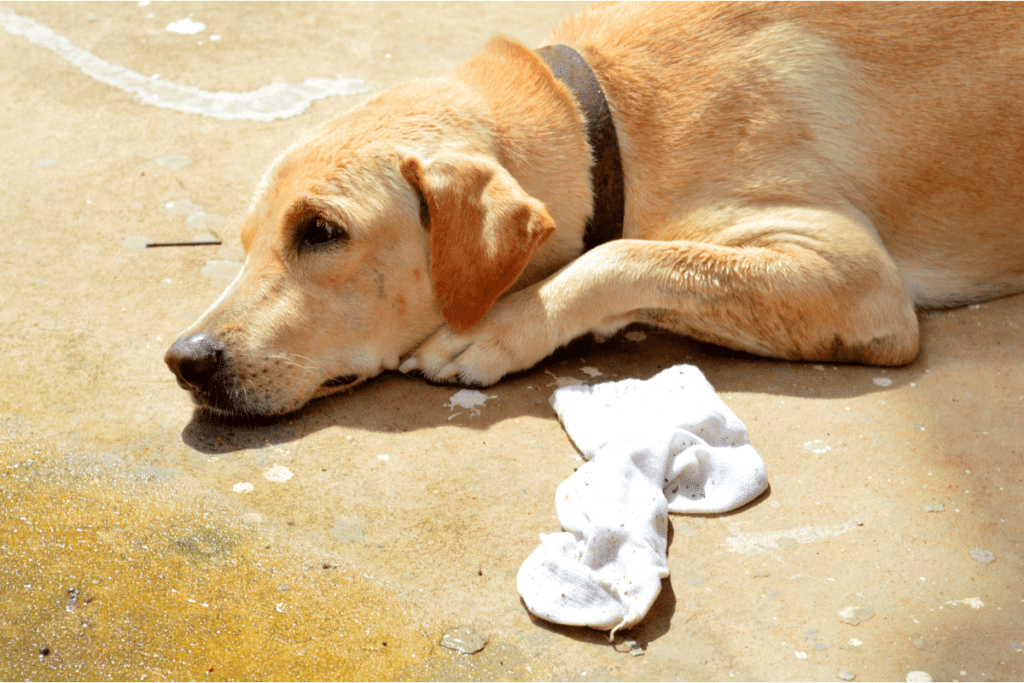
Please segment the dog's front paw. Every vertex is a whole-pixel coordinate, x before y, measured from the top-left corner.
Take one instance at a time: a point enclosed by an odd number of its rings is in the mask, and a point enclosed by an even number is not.
[[[418,372],[431,381],[456,383],[472,387],[482,387],[492,385],[508,374],[530,368],[555,350],[547,341],[547,335],[531,331],[525,327],[492,319],[488,316],[471,330],[458,333],[445,324],[400,364],[399,369],[403,373]]]

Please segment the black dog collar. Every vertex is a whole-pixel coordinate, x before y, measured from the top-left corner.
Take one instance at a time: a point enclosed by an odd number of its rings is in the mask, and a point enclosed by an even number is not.
[[[551,69],[555,77],[564,83],[576,96],[586,115],[588,141],[593,155],[592,180],[594,199],[593,213],[587,224],[584,239],[584,252],[600,244],[622,237],[624,214],[624,188],[620,153],[613,120],[603,90],[586,61],[573,49],[565,45],[540,47],[536,52]]]

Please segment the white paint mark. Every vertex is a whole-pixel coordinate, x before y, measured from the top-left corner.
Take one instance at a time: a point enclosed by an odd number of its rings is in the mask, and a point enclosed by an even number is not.
[[[232,491],[236,493],[243,494],[251,492],[254,490],[254,484],[247,482],[239,482],[232,487]]]
[[[977,597],[970,598],[966,598],[962,600],[954,601],[948,601],[942,604],[947,605],[954,606],[958,604],[963,604],[969,606],[973,609],[979,609],[984,606],[984,602]]]
[[[221,40],[221,36],[219,35],[211,35],[210,38],[211,41],[217,41]]]
[[[851,638],[848,642],[849,646],[857,647],[862,646],[863,642],[855,638]]]
[[[282,465],[276,465],[263,472],[263,477],[272,482],[282,483],[292,478],[295,474],[289,469]]]
[[[193,35],[202,31],[206,27],[202,23],[193,21],[189,18],[185,18],[168,24],[166,28],[167,32],[189,35]]]
[[[470,409],[475,416],[480,414],[478,407],[484,405],[488,399],[494,399],[498,396],[489,396],[480,391],[463,389],[452,396],[449,403],[444,405],[449,406],[451,410],[458,408],[463,408]]]
[[[798,659],[804,660],[808,658],[808,656],[806,652],[801,651],[797,651],[796,650],[795,655]]]
[[[826,527],[809,525],[786,530],[767,532],[738,532],[738,526],[730,524],[730,531],[735,532],[726,539],[726,551],[744,554],[761,554],[767,552],[774,553],[779,550],[778,540],[785,537],[790,538],[801,544],[805,544],[840,535],[856,528],[856,523],[849,522],[844,524],[831,527]]]
[[[161,81],[157,75],[151,78],[121,66],[107,62],[86,51],[76,47],[66,38],[46,27],[0,6],[0,24],[7,33],[25,38],[34,44],[53,52],[93,79],[133,94],[143,104],[225,120],[269,121],[297,116],[305,112],[313,101],[329,97],[353,95],[370,91],[363,79],[341,78],[336,79],[312,78],[299,83],[276,82],[249,92],[209,92],[196,87]]]
[[[285,612],[284,611],[284,605],[285,603],[281,602],[283,603],[276,603],[276,612],[281,613]]]
[[[887,387],[892,385],[892,380],[888,378],[882,377],[873,378],[873,383],[879,386]]]
[[[156,162],[159,167],[167,169],[180,169],[190,164],[192,160],[187,155],[177,154],[162,156],[156,159]]]
[[[376,455],[378,459],[387,462],[390,458],[390,456],[385,454]]]
[[[186,224],[193,229],[197,231],[208,231],[219,235],[226,225],[226,219],[222,216],[201,210],[188,215],[186,220]]]
[[[551,376],[554,381],[546,385],[549,387],[553,387],[560,388],[566,386],[572,386],[581,384],[580,380],[570,377],[560,376],[555,374],[548,370],[544,371]]]
[[[637,342],[643,342],[646,338],[646,334],[641,331],[633,331],[626,334],[625,337],[628,341]]]
[[[596,377],[604,375],[599,369],[592,367],[582,367],[580,371],[592,377]]]
[[[832,449],[826,442],[819,440],[814,440],[804,443],[804,448],[815,453],[824,453]]]

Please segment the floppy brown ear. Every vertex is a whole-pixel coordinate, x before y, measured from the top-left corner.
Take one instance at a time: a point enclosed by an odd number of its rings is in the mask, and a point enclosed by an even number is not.
[[[418,189],[426,201],[430,217],[431,251],[431,271],[436,295],[442,312],[450,327],[458,332],[468,330],[480,321],[498,298],[519,276],[536,250],[555,230],[555,224],[542,203],[528,195],[504,168],[492,160],[466,155],[450,154],[426,163],[413,155],[404,159],[401,165],[402,175]]]

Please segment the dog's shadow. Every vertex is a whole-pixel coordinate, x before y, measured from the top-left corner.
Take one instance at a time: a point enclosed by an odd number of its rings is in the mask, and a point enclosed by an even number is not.
[[[395,372],[385,373],[350,392],[315,401],[296,412],[280,418],[222,417],[197,409],[182,434],[183,442],[199,452],[215,454],[252,449],[295,441],[323,429],[339,427],[387,433],[410,432],[454,424],[482,430],[504,420],[527,416],[556,420],[548,400],[555,388],[566,383],[592,384],[629,378],[646,379],[675,364],[690,363],[699,367],[719,393],[742,392],[818,398],[841,398],[891,389],[915,380],[923,371],[922,360],[886,375],[889,384],[871,382],[882,371],[876,368],[770,360],[698,342],[641,326],[631,326],[606,342],[598,343],[588,336],[564,347],[532,370],[507,378],[495,386],[480,390],[483,395],[455,396],[462,388],[456,385],[436,385]]]

